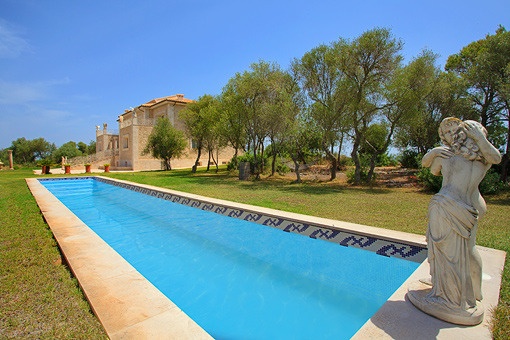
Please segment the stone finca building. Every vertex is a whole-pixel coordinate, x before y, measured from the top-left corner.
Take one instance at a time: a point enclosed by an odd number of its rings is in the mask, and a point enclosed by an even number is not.
[[[98,168],[106,163],[110,164],[112,170],[131,170],[135,171],[146,170],[159,170],[164,169],[162,161],[153,157],[149,154],[144,155],[143,151],[147,144],[148,138],[159,117],[166,116],[175,128],[185,132],[185,126],[178,114],[187,104],[194,101],[185,98],[183,94],[177,94],[172,96],[154,99],[146,103],[130,109],[118,116],[118,132],[109,131],[107,124],[103,124],[103,130],[96,126],[96,153],[94,163]],[[181,158],[171,160],[171,168],[182,168],[194,165],[198,152],[190,138],[187,149]],[[234,154],[233,149],[224,147],[215,157],[219,164],[226,164]],[[200,161],[201,165],[206,165],[208,160],[208,153],[203,151]]]

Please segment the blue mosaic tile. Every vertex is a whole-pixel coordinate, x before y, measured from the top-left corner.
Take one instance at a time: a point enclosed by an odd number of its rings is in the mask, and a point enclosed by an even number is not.
[[[236,218],[240,218],[240,216],[241,216],[243,212],[242,210],[238,210],[232,209],[228,215],[227,216]]]
[[[273,227],[277,227],[278,228],[284,221],[284,219],[283,218],[279,218],[275,217],[274,218],[270,217],[264,220],[262,224],[265,225]]]
[[[369,237],[356,235],[350,235],[340,242],[340,245],[347,246],[358,246],[359,248],[363,248],[372,245],[375,241],[376,243],[377,239]]]
[[[283,230],[288,232],[303,233],[310,227],[308,224],[297,223],[290,221],[286,227]]]
[[[38,178],[38,181],[53,181],[70,180],[76,180],[91,179],[95,179],[95,177],[91,176],[85,176],[81,177],[61,177],[43,178]]]

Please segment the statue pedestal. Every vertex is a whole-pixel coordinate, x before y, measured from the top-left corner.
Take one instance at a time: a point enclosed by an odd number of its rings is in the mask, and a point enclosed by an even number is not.
[[[441,302],[441,298],[435,297],[429,297],[428,295],[432,287],[419,281],[409,284],[407,296],[413,305],[425,313],[447,322],[460,325],[471,326],[480,324],[483,320],[484,316],[484,309],[482,304],[478,300],[476,307],[465,310],[459,309],[451,309]]]

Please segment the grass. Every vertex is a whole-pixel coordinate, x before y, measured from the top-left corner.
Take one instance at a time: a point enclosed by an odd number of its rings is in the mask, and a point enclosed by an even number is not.
[[[26,186],[23,178],[34,176],[28,171],[0,171],[0,265],[0,337],[23,337],[46,338],[52,337],[97,338],[104,335],[85,302],[75,282],[64,265],[60,264],[60,255],[50,232],[42,219],[37,206]],[[293,184],[287,179],[277,177],[258,181],[241,181],[223,170],[218,173],[201,171],[192,175],[189,170],[174,170],[170,172],[111,173],[101,175],[223,199],[350,222],[420,234],[425,234],[428,204],[432,195],[413,188],[355,188],[336,182]],[[486,197],[489,212],[480,222],[477,244],[510,252],[510,192],[499,195]],[[507,339],[510,332],[510,261],[507,256],[504,272],[499,306],[494,312],[493,335],[495,339]],[[25,266],[32,269],[29,274],[25,274]]]
[[[107,338],[102,326],[93,314],[78,285],[63,262],[59,250],[50,230],[44,221],[38,207],[25,182],[24,178],[32,176],[30,171],[23,170],[7,171],[1,170],[0,176],[0,338],[49,339],[59,338],[78,339],[96,339]]]

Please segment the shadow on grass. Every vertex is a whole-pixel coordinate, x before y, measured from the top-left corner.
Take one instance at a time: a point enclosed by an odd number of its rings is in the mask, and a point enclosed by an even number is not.
[[[487,203],[504,206],[510,206],[510,192],[506,192],[506,193],[493,196],[486,196],[484,197]]]
[[[265,177],[259,180],[240,181],[235,173],[231,173],[225,170],[220,170],[217,174],[214,170],[207,172],[204,170],[200,169],[194,174],[188,169],[177,169],[179,170],[142,172],[127,174],[120,174],[110,175],[114,177],[129,180],[137,181],[142,183],[170,188],[178,190],[181,186],[183,190],[186,185],[209,186],[219,185],[230,187],[234,190],[238,189],[257,191],[276,190],[311,195],[321,195],[336,194],[344,192],[353,192],[369,194],[389,194],[393,190],[382,187],[373,187],[351,186],[343,183],[333,182],[329,182],[305,181],[301,183],[295,183],[287,178],[275,177]]]

